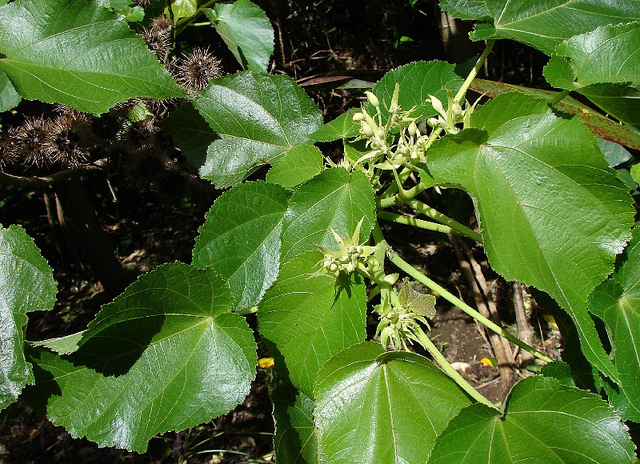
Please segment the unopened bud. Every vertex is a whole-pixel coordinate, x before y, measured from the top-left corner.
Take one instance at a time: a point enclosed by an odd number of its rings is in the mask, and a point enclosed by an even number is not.
[[[372,137],[374,134],[374,133],[373,129],[369,123],[363,122],[361,125],[361,131],[364,135],[368,137]]]
[[[379,107],[379,101],[377,97],[371,92],[370,91],[366,91],[365,94],[370,104],[374,106],[375,107]]]
[[[357,122],[365,120],[365,115],[361,112],[357,112],[359,113],[355,113],[352,118],[353,120],[353,121]]]
[[[409,126],[408,128],[408,132],[410,136],[415,136],[418,131],[415,121],[412,121]]]

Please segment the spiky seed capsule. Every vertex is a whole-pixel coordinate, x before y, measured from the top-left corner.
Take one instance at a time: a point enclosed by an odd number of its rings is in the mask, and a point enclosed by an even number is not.
[[[41,167],[53,164],[54,160],[48,157],[48,153],[43,148],[47,140],[50,127],[50,121],[42,117],[28,117],[20,126],[9,129],[8,132],[18,157],[24,160],[25,164],[37,167]]]
[[[87,129],[82,121],[76,120],[72,115],[64,115],[52,121],[43,148],[47,152],[48,157],[64,167],[74,167],[86,162],[88,158]]]
[[[195,47],[192,52],[178,62],[176,69],[177,81],[186,88],[195,90],[199,92],[207,86],[209,79],[220,77],[222,75],[221,62],[211,53],[206,49]]]
[[[149,24],[150,28],[164,31],[168,31],[173,27],[173,23],[171,19],[164,15],[158,15],[151,19]]]

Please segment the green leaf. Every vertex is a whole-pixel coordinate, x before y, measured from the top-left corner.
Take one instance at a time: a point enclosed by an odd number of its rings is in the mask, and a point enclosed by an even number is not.
[[[614,2],[605,2],[598,0],[531,0],[524,2],[514,2],[507,0],[486,0],[485,4],[493,19],[493,24],[480,27],[470,35],[473,40],[481,40],[492,38],[512,39],[529,45],[549,55],[553,54],[557,45],[564,40],[575,35],[591,31],[599,26],[632,21],[640,19],[640,11],[636,0],[622,0]]]
[[[541,368],[540,374],[545,377],[550,377],[556,379],[560,383],[565,386],[571,387],[572,386],[576,386],[572,375],[570,365],[562,361],[555,361],[545,365]]]
[[[181,18],[193,16],[197,11],[198,5],[198,0],[173,0],[171,3],[171,10],[173,14],[173,17],[176,21]]]
[[[617,372],[603,348],[586,306],[586,299],[593,289],[612,271],[615,255],[624,249],[633,220],[633,208],[626,188],[607,164],[593,136],[577,121],[557,118],[550,111],[513,118],[513,113],[498,111],[504,100],[511,104],[515,98],[520,98],[525,106],[528,98],[517,94],[510,94],[492,100],[474,113],[472,124],[493,128],[487,139],[485,133],[472,129],[464,131],[457,137],[446,137],[431,148],[427,168],[438,184],[459,185],[473,196],[482,229],[485,248],[492,267],[508,280],[519,280],[549,293],[572,318],[580,335],[583,351],[587,359],[610,378],[617,380]]]
[[[567,95],[553,107],[563,112],[576,115],[591,132],[598,137],[618,143],[628,147],[640,150],[640,133],[630,127],[623,125],[604,116]],[[542,98],[550,102],[558,96],[559,92],[547,91],[480,79],[475,79],[471,85],[470,89],[493,98],[504,93],[515,91],[529,95],[537,99]]]
[[[323,167],[323,156],[319,149],[313,145],[301,144],[293,148],[288,152],[278,161],[274,165],[267,174],[266,179],[269,182],[278,184],[286,188],[292,188],[308,180],[321,172]]]
[[[487,7],[485,0],[440,0],[440,8],[456,18],[467,20],[491,19],[491,15]]]
[[[471,402],[452,380],[445,375],[427,359],[412,353],[402,352],[387,352],[377,343],[367,342],[355,346],[337,355],[327,362],[319,374],[315,388],[316,406],[314,414],[320,434],[320,442],[323,452],[330,463],[426,463],[436,438],[463,407],[468,406]]]
[[[0,8],[0,47],[3,57],[0,61],[0,69],[8,76],[22,98],[50,103],[58,102],[82,111],[98,114],[106,111],[116,103],[135,97],[165,98],[182,96],[183,92],[145,44],[144,40],[129,29],[123,17],[99,6],[91,0],[18,0]]]
[[[435,304],[436,302],[436,296],[429,294],[424,294],[414,289],[411,285],[411,281],[405,278],[399,293],[399,302],[402,307],[418,315],[425,316],[431,320],[436,314]]]
[[[193,104],[220,138],[212,143],[208,150],[206,163],[200,168],[200,174],[221,188],[231,186],[243,180],[259,166],[273,163],[298,144],[307,142],[310,136],[322,123],[321,112],[301,88],[291,79],[285,76],[266,75],[249,72],[243,72],[210,81],[209,86],[195,98]]]
[[[589,98],[606,112],[626,123],[640,127],[640,111],[638,107],[637,100],[640,95],[640,60],[633,59],[640,47],[640,23],[635,22],[629,24],[609,25],[598,28],[590,32],[572,37],[559,44],[554,55],[544,70],[544,74],[550,84],[556,87],[578,91]]]
[[[233,299],[223,280],[213,270],[202,270],[180,263],[173,263],[159,268],[142,276],[110,304],[104,306],[83,336],[79,349],[71,355],[61,356],[42,349],[33,351],[31,361],[38,366],[36,373],[36,386],[25,390],[27,401],[38,409],[44,409],[51,422],[65,427],[75,437],[86,437],[102,446],[113,446],[144,452],[150,439],[157,434],[187,428],[224,414],[244,400],[255,374],[256,346],[251,329],[242,317],[229,313]]]
[[[317,142],[330,142],[336,140],[355,137],[359,136],[360,123],[353,121],[353,115],[360,110],[358,108],[352,108],[330,122],[323,125],[310,136],[311,139]]]
[[[193,166],[199,167],[205,162],[207,153],[207,147],[218,137],[200,114],[196,110],[191,102],[184,104],[171,113],[168,118],[159,122],[160,127],[170,133],[177,146],[181,149],[182,153]]]
[[[263,182],[251,182],[238,185],[218,198],[206,215],[205,222],[200,228],[193,252],[193,265],[200,268],[211,267],[227,280],[236,303],[235,309],[240,310],[250,308],[258,304],[264,293],[276,279],[280,261],[280,234],[289,194],[280,186]]]
[[[306,251],[315,249],[319,245],[332,250],[338,249],[332,229],[341,237],[352,234],[360,220],[364,218],[360,236],[361,242],[370,235],[375,219],[375,208],[373,191],[366,176],[360,170],[350,173],[345,169],[339,167],[326,170],[299,187],[291,198],[285,218],[282,235],[282,261],[286,262],[295,256]]]
[[[4,229],[0,224],[0,360],[0,409],[3,409],[17,399],[25,385],[32,383],[34,379],[32,369],[24,356],[24,346],[28,312],[53,309],[56,297],[57,287],[51,269],[32,240],[20,226],[14,225]]]
[[[314,401],[303,393],[296,391],[293,387],[278,386],[271,394],[274,410],[273,414],[275,423],[274,448],[276,461],[289,464],[320,464],[318,437],[313,418]]]
[[[428,62],[420,61],[407,64],[386,73],[379,82],[374,85],[372,91],[378,98],[380,102],[380,108],[384,122],[388,117],[388,109],[390,105],[396,84],[399,83],[399,90],[398,103],[403,110],[407,111],[414,108],[410,116],[420,121],[438,113],[427,100],[431,94],[446,103],[447,99],[447,89],[455,94],[464,81],[456,74],[454,65],[442,61],[434,60]],[[366,107],[370,114],[374,113],[371,105],[367,102]]]
[[[317,264],[323,259],[322,251],[316,250],[300,255],[284,265],[275,283],[266,293],[259,307],[258,316],[259,330],[262,337],[272,344],[283,357],[291,383],[308,396],[313,396],[313,385],[319,370],[330,357],[344,349],[363,341],[366,335],[366,286],[356,275],[351,278],[342,275],[337,282],[335,276],[318,272]]]
[[[570,387],[563,386],[553,378],[531,377],[519,382],[510,393],[504,415],[480,403],[466,408],[450,422],[446,430],[438,437],[430,462],[434,464],[448,464],[489,462],[506,463],[538,462],[551,464],[580,463],[616,464],[632,462],[634,449],[626,428],[609,405],[596,395]]]
[[[231,4],[217,3],[214,10],[204,9],[205,14],[215,25],[216,30],[220,35],[238,61],[244,69],[259,72],[268,72],[269,60],[274,50],[274,32],[270,22],[263,10],[249,0],[238,0]]]
[[[0,112],[4,112],[9,110],[17,106],[21,100],[18,94],[13,85],[4,72],[0,71]]]
[[[602,319],[606,324],[614,356],[614,363],[620,374],[620,382],[618,386],[607,385],[607,394],[610,400],[623,419],[640,422],[640,268],[640,230],[635,228],[633,239],[626,250],[624,260],[612,276],[606,281],[596,288],[590,297],[589,308],[593,314]]]

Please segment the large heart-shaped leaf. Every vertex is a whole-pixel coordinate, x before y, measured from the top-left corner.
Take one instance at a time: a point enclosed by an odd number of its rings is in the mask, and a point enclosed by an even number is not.
[[[590,393],[562,385],[553,378],[531,377],[520,382],[513,388],[507,401],[505,415],[484,405],[478,404],[463,409],[438,438],[429,463],[437,464],[514,463],[535,462],[554,464],[579,463],[615,464],[632,462],[634,449],[626,428],[612,408],[599,397]]]
[[[145,44],[143,39],[131,31],[122,17],[100,6],[92,0],[18,0],[0,8],[0,68],[9,78],[21,97],[28,99],[62,103],[79,110],[98,114],[106,111],[116,103],[135,97],[167,98],[181,96],[183,92]]]
[[[593,322],[587,312],[586,299],[591,292],[612,270],[615,256],[622,251],[629,237],[634,213],[626,188],[607,164],[594,137],[577,121],[557,118],[550,111],[540,112],[542,107],[533,107],[536,113],[517,117],[515,112],[501,109],[521,100],[523,110],[530,107],[528,98],[519,94],[507,94],[488,103],[474,114],[473,125],[490,128],[490,134],[473,129],[464,131],[457,137],[445,137],[429,151],[428,169],[438,183],[460,185],[473,196],[482,228],[484,244],[492,267],[506,278],[523,281],[547,292],[569,313],[576,325],[585,355],[595,366],[612,379],[618,380],[617,373],[601,344]]]
[[[492,24],[479,24],[476,31],[470,35],[475,41],[492,37],[516,40],[530,45],[549,55],[553,54],[557,45],[564,40],[575,35],[587,32],[605,24],[616,24],[640,19],[640,10],[635,0],[621,0],[613,2],[604,2],[600,0],[531,0],[524,2],[515,2],[507,0],[486,0],[485,4],[493,20]],[[477,10],[478,15],[486,16],[486,11],[481,8]]]
[[[214,24],[216,29],[240,64],[245,69],[258,72],[267,72],[270,58],[274,50],[274,31],[264,11],[249,0],[236,0],[233,4],[217,3],[213,9],[204,9],[205,14]]]
[[[590,298],[589,305],[591,312],[601,318],[606,323],[614,355],[614,362],[620,374],[620,384],[616,386],[607,385],[607,392],[609,399],[624,419],[640,422],[640,229],[634,229],[634,238],[625,251],[625,259],[610,279],[596,288]]]
[[[280,234],[289,195],[281,186],[262,182],[253,182],[238,185],[218,198],[207,214],[205,222],[200,228],[193,252],[193,264],[200,268],[211,267],[221,274],[228,282],[236,302],[236,309],[246,309],[256,305],[276,278],[280,262]]]
[[[319,431],[322,451],[331,463],[425,463],[433,448],[436,438],[463,407],[468,406],[471,402],[453,381],[426,359],[413,353],[401,352],[386,352],[381,345],[371,342],[365,342],[340,353],[327,362],[319,374],[315,389],[316,405],[314,414]]]
[[[288,152],[279,160],[274,165],[267,174],[266,180],[270,182],[275,183],[289,189],[294,187],[313,177],[321,172],[323,167],[323,156],[320,150],[313,145],[305,144],[299,144]]]
[[[345,169],[339,167],[326,170],[302,185],[296,190],[290,201],[283,228],[282,239],[282,257],[283,263],[305,251],[314,249],[319,245],[334,250],[338,248],[332,230],[341,237],[352,236],[359,222],[363,221],[358,239],[362,242],[368,238],[375,220],[375,208],[373,191],[366,176],[360,170],[350,173]]]
[[[83,336],[78,350],[63,357],[42,348],[32,354],[31,361],[37,365],[36,386],[24,390],[29,403],[44,410],[52,422],[66,427],[73,436],[85,436],[103,446],[114,446],[144,452],[150,439],[158,433],[190,427],[225,413],[244,400],[255,374],[256,346],[252,331],[242,317],[229,313],[234,301],[223,280],[212,270],[202,270],[180,263],[173,263],[159,268],[142,276],[121,295],[102,309]]]
[[[34,381],[32,369],[24,356],[24,341],[28,312],[52,309],[56,299],[56,283],[53,278],[53,272],[32,240],[20,226],[13,225],[4,229],[0,224],[0,360],[0,410],[17,399],[25,385]]]
[[[363,341],[365,337],[366,290],[363,281],[356,276],[348,277],[342,274],[339,278],[327,273],[319,273],[318,263],[323,259],[323,253],[317,250],[300,255],[284,265],[276,282],[267,292],[259,307],[258,315],[259,331],[264,338],[274,345],[284,359],[290,379],[295,386],[308,396],[313,396],[313,387],[318,371],[329,358],[344,349]]]
[[[291,79],[285,76],[267,75],[248,71],[212,80],[207,88],[192,102],[220,138],[212,143],[208,150],[207,160],[200,170],[202,176],[212,181],[219,187],[228,187],[243,180],[258,166],[273,163],[298,144],[307,142],[309,137],[322,123],[321,112],[301,88]]]

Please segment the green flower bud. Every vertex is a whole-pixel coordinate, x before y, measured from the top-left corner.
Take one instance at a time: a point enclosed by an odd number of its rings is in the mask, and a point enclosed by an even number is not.
[[[379,101],[377,97],[371,92],[370,91],[366,91],[365,94],[370,104],[377,108],[378,106],[379,108]]]

